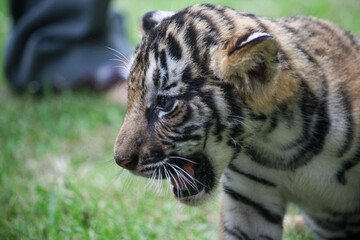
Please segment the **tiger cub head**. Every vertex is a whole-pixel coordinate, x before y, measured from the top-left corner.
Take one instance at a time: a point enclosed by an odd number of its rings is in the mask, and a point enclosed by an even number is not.
[[[197,5],[176,13],[159,11],[147,13],[142,20],[142,40],[135,52],[128,79],[128,110],[114,146],[114,157],[117,164],[129,170],[134,174],[151,178],[170,179],[175,196],[182,202],[191,205],[196,205],[205,201],[214,191],[225,168],[242,149],[243,145],[255,134],[267,112],[271,110],[279,97],[275,97],[280,69],[277,41],[270,34],[256,30],[256,26],[246,26],[247,22],[243,22],[243,28],[236,28],[221,15],[221,11],[226,11],[227,15],[236,14],[231,9],[206,5]]]

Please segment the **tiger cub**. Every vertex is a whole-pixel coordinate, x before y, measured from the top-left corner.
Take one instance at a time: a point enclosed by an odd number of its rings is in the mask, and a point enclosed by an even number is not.
[[[114,146],[114,156],[116,163],[137,175],[152,178],[168,178],[173,185],[174,195],[182,202],[189,205],[198,205],[211,197],[219,183],[223,184],[220,231],[220,239],[281,239],[283,218],[288,202],[295,203],[302,211],[304,218],[318,239],[360,239],[360,42],[358,38],[328,22],[309,17],[295,17],[272,19],[236,11],[230,8],[210,5],[196,5],[175,13],[158,11],[147,13],[142,20],[143,39],[136,50],[129,74],[128,111]]]

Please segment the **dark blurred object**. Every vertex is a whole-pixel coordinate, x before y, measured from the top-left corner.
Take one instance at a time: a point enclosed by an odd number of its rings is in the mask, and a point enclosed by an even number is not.
[[[109,0],[9,0],[13,22],[13,27],[7,43],[4,62],[6,76],[13,89],[20,93],[27,91],[36,94],[40,94],[46,89],[57,91],[87,87],[96,90],[105,90],[126,77],[122,71],[121,63],[114,65],[111,59],[129,57],[133,49],[125,36],[125,29],[124,22],[120,14],[109,10]],[[115,52],[122,52],[122,56]]]

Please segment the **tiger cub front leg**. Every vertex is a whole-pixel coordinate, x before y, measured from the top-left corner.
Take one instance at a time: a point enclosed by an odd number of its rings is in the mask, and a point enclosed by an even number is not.
[[[277,191],[275,186],[267,185],[260,183],[253,183],[251,179],[244,179],[236,184],[232,184],[233,179],[230,180],[226,173],[224,178],[221,208],[221,213],[219,229],[220,239],[225,240],[251,240],[280,240],[282,236],[282,223],[286,207],[285,201]]]

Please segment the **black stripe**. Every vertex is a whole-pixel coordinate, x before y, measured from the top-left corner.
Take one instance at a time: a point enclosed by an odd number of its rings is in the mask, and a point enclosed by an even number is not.
[[[182,57],[182,48],[181,48],[179,43],[178,42],[170,32],[167,38],[167,48],[169,52],[169,54],[173,59],[177,61],[181,59]]]
[[[184,113],[185,111],[185,114],[183,116],[182,121],[174,125],[171,126],[175,129],[180,127],[187,123],[191,118],[193,114],[193,109],[188,105],[186,105],[186,109],[184,110],[179,111],[179,113]]]
[[[321,57],[324,56],[325,56],[325,51],[322,49],[319,48],[314,50],[314,54]]]
[[[191,68],[187,65],[183,71],[182,76],[182,78],[181,78],[183,82],[187,83],[187,82],[191,81],[192,77],[192,75]]]
[[[356,206],[351,209],[351,211],[335,211],[331,209],[324,209],[328,212],[327,213],[331,214],[334,218],[344,218],[348,219],[353,218],[359,216],[360,218],[360,206]]]
[[[237,98],[238,98],[237,93],[234,92],[234,87],[229,84],[222,83],[223,81],[219,79],[218,81],[220,81],[215,85],[221,89],[223,94],[222,94],[230,111],[230,116],[229,114],[228,120],[232,121],[231,120],[231,116],[242,116],[242,109],[240,104],[238,103]]]
[[[172,119],[180,115],[180,114],[184,114],[183,113],[180,109],[179,111],[179,107],[181,109],[178,104],[173,111],[165,115],[164,118],[168,119]]]
[[[355,35],[348,31],[342,30],[345,32],[345,36],[350,40],[352,46],[356,48],[359,52],[360,50],[360,42],[359,40]]]
[[[300,103],[300,107],[302,122],[302,137],[301,141],[308,139],[309,139],[310,135],[310,127],[314,119],[313,119],[316,112],[316,109],[319,103],[318,99],[313,92],[312,92],[303,79],[301,79],[300,86],[300,88],[303,90],[303,94]],[[299,75],[298,78],[300,78]]]
[[[186,29],[184,35],[184,42],[186,43],[188,47],[191,51],[193,61],[198,64],[200,63],[200,59],[199,52],[197,45],[197,37],[198,33],[193,25],[190,23],[188,27]]]
[[[303,81],[301,85],[306,92],[305,96],[309,99],[304,99],[305,104],[308,106],[302,105],[303,111],[302,112],[302,116],[304,124],[303,136],[307,136],[311,135],[311,136],[304,147],[301,150],[297,156],[290,162],[291,169],[295,169],[297,167],[305,165],[312,160],[314,156],[315,156],[321,152],[325,143],[326,137],[328,134],[330,127],[330,120],[328,115],[327,96],[327,84],[324,78],[322,82],[323,95],[321,100],[317,100],[316,96],[311,92],[309,87]],[[313,117],[315,124],[312,134],[309,133],[310,127],[306,122],[309,122],[309,116],[314,116],[314,110],[316,108],[316,117]],[[314,101],[317,106],[315,106],[308,101]],[[315,108],[313,109],[309,109],[312,107]],[[309,104],[310,108],[308,108]]]
[[[238,145],[239,142],[233,143],[233,146],[232,146],[234,150],[233,154],[231,159],[234,160],[237,158],[238,158],[239,155],[242,149],[242,147],[239,143]],[[230,145],[228,141],[227,143],[230,147],[231,145],[231,143]]]
[[[188,13],[188,9],[183,9],[185,10],[182,10],[178,12],[174,15],[171,17],[171,21],[174,21],[175,23],[177,28],[179,29],[185,25],[185,15]]]
[[[340,231],[345,230],[346,226],[346,222],[344,221],[332,221],[328,219],[319,219],[315,217],[311,217],[311,218],[315,223],[317,226],[327,231],[333,232],[337,232]]]
[[[158,68],[156,68],[153,73],[153,81],[154,85],[156,88],[159,87],[160,75],[160,69]]]
[[[282,226],[282,216],[278,214],[274,213],[267,209],[259,203],[255,202],[248,198],[244,196],[225,186],[224,187],[224,192],[228,194],[231,198],[244,204],[253,208],[266,220],[270,223]]]
[[[209,9],[218,14],[218,17],[222,20],[218,20],[222,22],[226,22],[228,23],[224,25],[227,27],[230,34],[234,32],[233,31],[235,27],[235,25],[231,18],[228,17],[225,13],[225,12],[227,8],[220,6],[216,6],[209,4],[203,4],[201,5]]]
[[[168,73],[168,71],[166,71],[164,76],[162,77],[162,81],[163,85],[167,85],[166,84],[169,78]]]
[[[209,47],[212,45],[216,45],[221,38],[221,35],[218,33],[220,32],[217,28],[217,24],[215,24],[209,16],[211,15],[204,14],[202,11],[200,11],[193,17],[195,17],[202,20],[206,22],[209,27],[207,30],[206,34],[204,37],[202,42],[206,43],[205,44],[205,46]]]
[[[295,46],[295,48],[301,52],[307,59],[310,62],[316,64],[316,60],[303,48],[297,43],[294,40]],[[296,36],[301,37],[298,32],[299,31],[289,26],[284,24],[280,24],[284,29]]]
[[[341,100],[344,113],[346,121],[346,130],[345,128],[346,133],[343,141],[343,145],[342,146],[338,152],[337,157],[341,158],[342,157],[349,151],[352,144],[354,140],[354,121],[352,111],[352,107],[348,93],[345,88],[342,85],[339,89],[339,97]]]
[[[227,143],[227,145],[234,148],[236,156],[240,151],[241,147],[239,143],[242,139],[238,139],[240,135],[244,133],[244,124],[242,118],[243,114],[242,113],[242,109],[240,105],[237,101],[237,96],[234,94],[232,86],[228,84],[223,84],[220,79],[219,82],[214,85],[218,87],[222,90],[222,94],[226,103],[227,107],[230,111],[229,115],[227,117],[227,121],[231,123],[232,126],[230,128],[228,132],[229,139]]]
[[[273,238],[269,236],[265,235],[260,235],[259,238],[261,240],[261,239],[268,240],[273,240]]]
[[[260,27],[260,31],[264,32],[269,33],[267,28],[257,16],[253,14],[247,13],[238,12],[239,15],[242,16],[248,17],[253,20],[255,21],[258,26],[259,29]]]
[[[289,128],[289,129],[294,126],[295,122],[294,124],[295,113],[295,109],[294,106],[289,106],[286,104],[282,104],[278,107],[282,120],[286,122],[287,128]]]
[[[157,114],[155,114],[155,106],[152,106],[146,109],[146,117],[148,121],[148,128],[149,132],[154,132],[154,124],[158,118]]]
[[[266,115],[261,113],[257,114],[256,114],[252,111],[248,114],[249,118],[253,119],[251,120],[260,121],[265,121],[267,120],[267,116]]]
[[[163,89],[164,91],[169,90],[172,88],[175,88],[177,86],[178,82],[175,82],[167,86],[163,87]]]
[[[254,113],[253,109],[246,103],[246,102],[244,98],[242,101],[242,106],[245,111],[250,119],[256,121],[260,121],[265,122],[268,118],[265,114],[261,113]]]
[[[297,50],[298,50],[306,57],[308,61],[314,64],[316,64],[316,60],[311,56],[313,55],[311,55],[304,49],[297,44],[296,45]]]
[[[205,76],[209,74],[209,70],[208,67],[210,63],[209,48],[210,50],[211,45],[216,45],[220,40],[220,36],[216,27],[206,15],[203,14],[202,15],[200,11],[198,14],[193,16],[195,20],[203,21],[207,22],[208,26],[208,27],[204,30],[199,31],[199,35],[197,38],[198,42],[196,47],[199,51],[194,51],[193,58],[196,54],[198,55],[194,60],[197,64],[198,71],[197,71],[200,76]]]
[[[222,133],[225,128],[226,128],[224,124],[223,125],[220,118],[220,114],[217,108],[216,109],[216,104],[213,96],[213,92],[209,90],[202,92],[200,90],[200,96],[203,102],[210,108],[212,112],[213,118],[216,122],[214,134],[217,138],[217,141],[221,141],[222,139],[221,133]]]
[[[338,171],[336,175],[339,182],[340,183],[344,186],[347,182],[345,175],[347,171],[348,171],[360,162],[360,147],[358,147],[355,153],[351,158],[344,161],[342,165],[340,170]],[[360,139],[359,140],[360,142]]]
[[[173,142],[164,140],[160,140],[160,141],[162,145],[171,146],[173,145]]]
[[[169,125],[162,121],[158,121],[157,124],[158,127],[159,125],[161,126],[157,128],[163,128],[167,133],[171,134],[173,131],[171,127]]]
[[[145,45],[145,50],[142,51],[144,51],[143,58],[142,62],[147,63],[148,66],[149,64],[149,57],[150,45]]]
[[[186,127],[181,131],[185,134],[189,134],[203,127],[200,125],[191,125]]]
[[[168,21],[162,21],[161,24],[156,25],[154,30],[150,31],[147,36],[143,39],[145,41],[143,41],[145,45],[149,45],[152,43],[156,42],[160,42],[165,38],[169,25],[170,22]]]
[[[229,138],[227,142],[227,145],[233,148],[234,148],[236,156],[237,156],[238,152],[239,154],[241,150],[241,144],[242,140],[240,137],[244,132],[243,124],[237,123],[234,124],[229,130]],[[233,159],[235,159],[234,157]]]
[[[200,78],[196,78],[192,80],[191,84],[188,84],[186,90],[185,90],[183,95],[178,96],[179,99],[183,99],[188,101],[192,99],[194,96],[198,96],[199,94],[199,92],[205,83],[206,81],[206,79],[201,77]]]
[[[162,50],[160,53],[160,64],[161,68],[165,69],[165,70],[167,69],[167,65],[166,54],[165,50]]]
[[[268,121],[268,126],[266,130],[264,132],[265,135],[267,135],[274,131],[276,128],[278,124],[278,113],[279,113],[278,111],[274,111],[271,115]]]
[[[179,142],[192,141],[197,141],[202,139],[202,136],[200,135],[182,134],[184,135],[176,136],[168,136],[168,138],[174,141]]]
[[[208,10],[212,10],[211,11],[215,10],[215,5],[209,4],[205,4],[207,3],[203,4],[200,4],[200,6],[201,6],[208,9]]]
[[[204,126],[205,132],[203,147],[203,149],[205,149],[207,142],[210,132],[212,124],[212,121],[208,120],[210,121],[205,122]]]
[[[240,120],[235,120],[236,118],[236,116],[232,117],[234,118],[227,118],[233,122],[232,126],[229,131],[229,135],[231,138],[236,140],[239,136],[245,132],[244,129],[245,124]],[[240,121],[242,122],[239,122]]]
[[[159,55],[158,42],[154,42],[152,46],[153,51],[155,59],[158,59]]]
[[[350,49],[349,46],[345,45],[344,42],[343,38],[336,32],[335,32],[333,28],[330,27],[324,23],[320,21],[317,21],[316,24],[317,26],[321,27],[324,32],[328,35],[332,35],[331,36],[332,41],[337,41],[338,47],[340,49],[346,54],[350,53]],[[304,18],[307,20],[310,20],[306,18]],[[312,20],[311,23],[313,24]]]
[[[203,127],[200,125],[191,125],[189,126],[188,126],[182,129],[175,129],[174,128],[173,133],[178,134],[188,135],[193,133],[195,131]]]
[[[325,236],[317,230],[314,231],[316,235],[324,239],[333,240],[359,240],[360,236],[359,225],[353,225],[357,229],[351,230],[348,228],[352,228],[351,223],[347,222],[346,220],[334,221],[327,219],[320,219],[312,218],[312,219],[316,224],[319,227],[329,233],[325,235],[333,235],[337,234],[342,233],[346,236],[342,237],[327,237]]]
[[[234,172],[235,172],[243,176],[244,176],[249,179],[261,184],[272,187],[276,187],[277,186],[273,183],[265,179],[252,175],[248,173],[246,173],[238,169],[234,164],[231,164],[227,167]]]
[[[223,227],[225,228],[223,228],[226,233],[239,240],[251,240],[247,234],[239,229],[238,227],[234,227],[231,229],[225,226]]]

